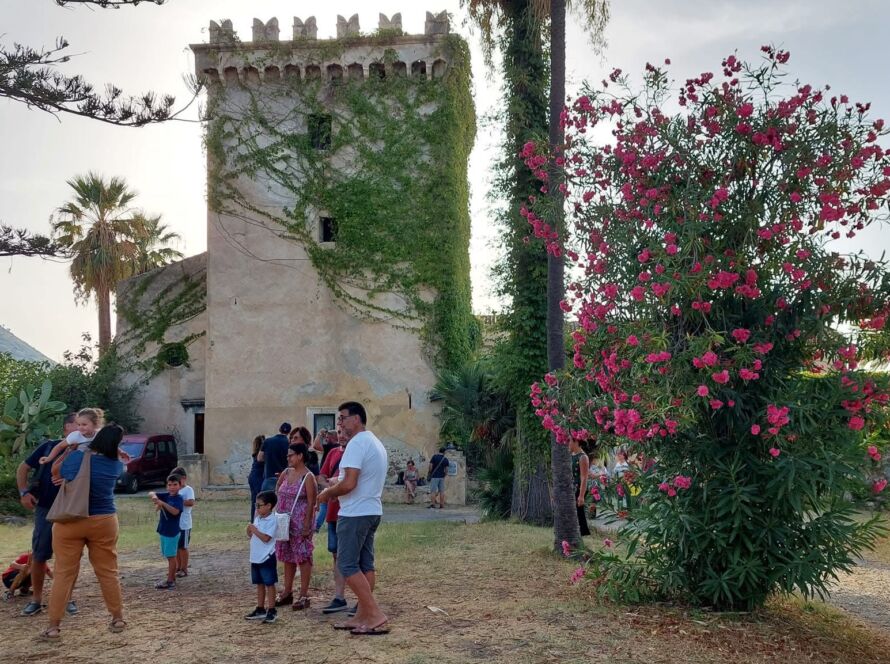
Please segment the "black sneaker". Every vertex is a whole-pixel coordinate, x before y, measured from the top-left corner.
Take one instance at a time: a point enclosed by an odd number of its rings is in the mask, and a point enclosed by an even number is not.
[[[331,614],[340,612],[348,610],[348,605],[345,599],[340,599],[335,597],[330,603],[322,609],[322,614]]]
[[[265,618],[261,621],[268,624],[273,623],[277,620],[277,610],[274,608],[270,608],[266,613]]]
[[[245,616],[245,620],[263,620],[267,617],[267,613],[265,609],[261,607],[256,607],[253,611]]]
[[[356,615],[358,607],[358,603],[357,603],[353,606],[348,608],[347,612],[347,616],[349,617],[353,617]]]
[[[28,617],[33,616],[41,612],[43,608],[40,603],[32,601],[25,606],[21,612],[22,617],[23,615]]]
[[[66,612],[68,616],[75,616],[78,612],[78,607],[74,601],[69,601],[66,606]]]

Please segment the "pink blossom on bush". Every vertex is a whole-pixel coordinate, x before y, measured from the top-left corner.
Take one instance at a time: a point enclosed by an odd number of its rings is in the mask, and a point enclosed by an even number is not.
[[[713,381],[719,384],[725,384],[729,382],[730,378],[729,371],[725,369],[721,371],[710,374]]]
[[[586,569],[582,566],[575,569],[571,576],[570,581],[572,585],[577,584],[585,575]]]
[[[781,452],[779,449],[772,447],[774,448],[770,448],[769,452],[771,456],[775,458],[779,456]]]
[[[739,343],[746,343],[750,337],[751,333],[750,330],[742,328],[738,328],[732,331],[732,337]]]
[[[887,487],[888,479],[882,478],[877,480],[873,484],[873,492],[876,494],[880,493]]]

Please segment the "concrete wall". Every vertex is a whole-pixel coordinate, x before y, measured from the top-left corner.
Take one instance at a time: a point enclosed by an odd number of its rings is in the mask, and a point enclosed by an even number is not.
[[[189,366],[170,367],[163,370],[142,386],[138,402],[138,413],[143,419],[141,433],[172,433],[177,437],[179,455],[194,453],[194,412],[203,410],[200,406],[183,407],[182,402],[200,404],[204,400],[206,337],[201,337],[188,346]],[[200,254],[126,281],[119,286],[117,296],[118,302],[127,302],[133,298],[145,280],[151,282],[139,299],[140,307],[148,311],[162,290],[179,282],[186,276],[193,279],[203,279],[206,270],[207,254]],[[165,340],[172,343],[192,334],[199,334],[207,329],[207,317],[206,312],[166,331]],[[151,358],[157,353],[158,345],[153,343],[148,345],[140,358],[133,357],[132,345],[125,342],[130,331],[130,323],[120,313],[117,318],[117,338],[123,340],[121,352],[131,359]],[[142,382],[147,372],[139,371],[121,377],[125,383]]]

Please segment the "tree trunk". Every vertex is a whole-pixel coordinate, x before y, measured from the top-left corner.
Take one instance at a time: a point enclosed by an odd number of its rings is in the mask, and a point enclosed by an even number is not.
[[[531,442],[528,437],[523,435],[521,420],[517,419],[516,449],[514,453],[514,473],[511,506],[511,517],[525,523],[545,527],[552,524],[553,514],[546,457],[538,457],[536,462],[530,458],[537,446]]]
[[[561,156],[564,137],[562,122],[565,94],[565,0],[551,0],[551,67],[549,130],[549,140],[552,157],[550,172],[549,192],[553,217],[552,224],[563,242],[565,233],[564,212],[564,197],[560,187],[563,181],[562,167],[556,163],[557,157]],[[561,551],[561,542],[567,541],[573,549],[581,547],[583,543],[580,533],[573,486],[570,454],[567,445],[557,443],[554,435],[551,441],[551,458],[554,516],[554,550]],[[564,264],[563,255],[556,256],[551,253],[548,257],[547,302],[547,339],[548,365],[551,372],[562,369],[565,364],[564,328],[563,313],[560,304],[564,296]]]
[[[110,295],[110,290],[106,288],[97,289],[96,295],[98,310],[98,333],[99,353],[100,357],[108,348],[111,342]]]
[[[525,142],[537,140],[547,131],[548,67],[542,22],[536,18],[530,0],[512,0],[503,4],[503,36],[499,42],[502,51],[506,101],[505,137],[502,157],[497,166],[495,191],[510,202],[502,221],[505,253],[500,269],[501,279],[499,294],[509,299],[511,306],[504,323],[509,337],[503,348],[504,358],[499,371],[501,379],[508,390],[517,421],[517,440],[514,458],[514,485],[511,515],[520,521],[548,527],[552,524],[549,463],[549,438],[535,414],[529,398],[529,387],[547,371],[546,310],[547,255],[541,242],[527,242],[530,231],[529,223],[519,213],[530,197],[539,194],[540,183],[520,155]]]

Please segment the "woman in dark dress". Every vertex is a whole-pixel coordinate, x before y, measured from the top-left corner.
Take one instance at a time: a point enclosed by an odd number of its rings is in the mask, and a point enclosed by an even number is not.
[[[255,515],[255,501],[257,496],[260,491],[263,480],[264,470],[264,464],[257,461],[257,456],[266,437],[260,434],[253,440],[252,465],[248,477],[248,483],[250,488],[251,500],[251,515],[250,519],[252,524]]]
[[[590,535],[590,531],[587,522],[585,510],[585,502],[587,487],[589,468],[589,459],[582,449],[578,440],[572,438],[569,445],[571,456],[574,493],[576,501],[577,514],[579,523],[580,534],[583,536]]]

